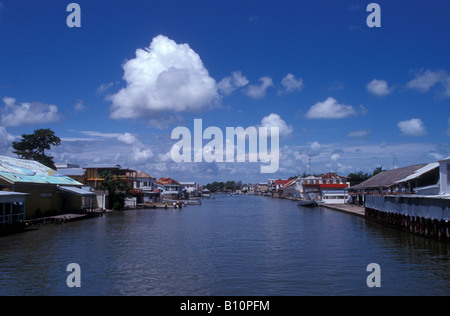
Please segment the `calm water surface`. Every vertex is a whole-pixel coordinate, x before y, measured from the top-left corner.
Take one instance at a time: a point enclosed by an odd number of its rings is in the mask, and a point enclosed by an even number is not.
[[[204,200],[202,206],[189,206],[181,210],[142,210],[111,213],[99,218],[61,225],[40,226],[36,231],[0,238],[0,295],[232,295],[275,295],[279,296],[304,295],[450,295],[450,244],[414,236],[382,227],[358,217],[323,208],[310,209],[298,207],[295,202],[254,196],[219,196],[213,200]],[[70,262],[81,265],[81,288],[71,289],[66,286],[67,266]],[[368,288],[365,281],[369,274],[366,270],[369,263],[378,263],[381,267],[381,288]]]

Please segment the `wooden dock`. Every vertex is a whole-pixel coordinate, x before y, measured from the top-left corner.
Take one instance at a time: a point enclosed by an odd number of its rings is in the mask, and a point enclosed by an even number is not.
[[[363,207],[358,206],[349,204],[322,204],[321,206],[331,209],[354,215],[365,217],[365,208]]]
[[[81,214],[65,214],[59,215],[40,218],[28,220],[26,222],[27,225],[46,224],[61,224],[69,222],[77,221],[79,220],[102,216],[104,212],[94,211],[93,212],[89,212]]]

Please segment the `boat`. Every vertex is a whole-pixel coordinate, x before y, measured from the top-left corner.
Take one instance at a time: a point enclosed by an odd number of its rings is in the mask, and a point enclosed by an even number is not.
[[[309,207],[314,207],[318,205],[317,201],[313,200],[302,200],[298,201],[298,206]]]
[[[172,202],[174,203],[168,202],[162,202],[158,203],[152,202],[145,202],[145,206],[151,208],[182,208],[183,204],[184,203],[176,202]]]

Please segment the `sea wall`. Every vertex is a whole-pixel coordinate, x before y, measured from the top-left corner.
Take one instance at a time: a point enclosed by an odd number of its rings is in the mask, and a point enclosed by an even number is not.
[[[416,234],[441,240],[450,241],[450,229],[449,225],[450,213],[450,199],[446,199],[438,196],[434,197],[424,196],[366,196],[365,214],[367,218],[381,224],[399,229],[408,232]]]

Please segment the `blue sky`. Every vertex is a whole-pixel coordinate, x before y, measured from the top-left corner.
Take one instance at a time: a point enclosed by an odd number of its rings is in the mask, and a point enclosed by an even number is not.
[[[123,166],[142,170],[157,177],[169,176],[182,181],[197,181],[204,184],[214,180],[238,180],[254,182],[300,174],[309,170],[308,155],[312,155],[312,171],[316,173],[332,171],[344,174],[361,170],[369,172],[381,165],[386,169],[433,161],[450,155],[450,21],[448,17],[450,5],[447,1],[376,1],[381,7],[381,28],[369,28],[366,23],[368,1],[229,1],[102,1],[74,1],[81,6],[81,28],[69,28],[66,23],[68,1],[40,0],[0,0],[0,154],[11,155],[11,142],[24,133],[30,133],[39,128],[52,128],[64,143],[52,151],[57,162],[88,163],[119,163]],[[260,174],[260,163],[174,163],[169,156],[174,141],[169,137],[176,126],[185,126],[192,130],[195,118],[202,118],[204,127],[217,126],[225,131],[225,127],[273,125],[281,128],[279,173],[271,175]]]

